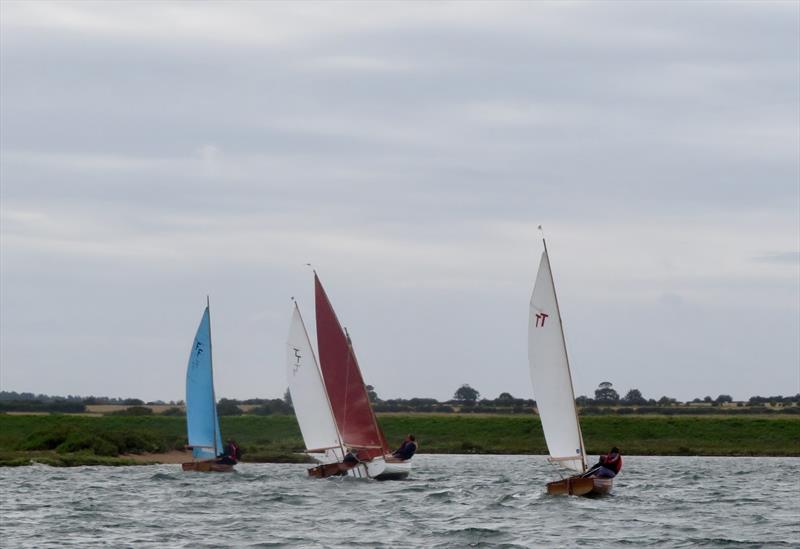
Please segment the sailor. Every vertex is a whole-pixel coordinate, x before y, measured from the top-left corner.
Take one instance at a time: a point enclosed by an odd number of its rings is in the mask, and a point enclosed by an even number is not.
[[[613,478],[620,472],[623,463],[621,455],[617,447],[613,447],[607,455],[600,456],[598,463],[593,466],[587,473],[599,478]]]
[[[415,453],[417,449],[417,444],[415,440],[415,436],[413,434],[409,434],[404,440],[400,447],[393,453],[393,457],[403,460],[407,460],[411,458]]]
[[[228,439],[227,444],[222,455],[217,459],[217,463],[235,465],[240,458],[240,451],[238,446],[233,439]]]
[[[353,466],[357,464],[361,461],[358,456],[358,451],[355,449],[348,448],[348,452],[343,458],[343,463],[348,465]]]

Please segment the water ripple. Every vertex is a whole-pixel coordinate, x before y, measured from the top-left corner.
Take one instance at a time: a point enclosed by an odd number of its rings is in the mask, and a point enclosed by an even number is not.
[[[175,465],[112,468],[84,467],[57,469],[42,465],[0,469],[0,545],[7,547],[213,547],[241,545],[248,547],[509,547],[607,547],[618,545],[633,547],[791,547],[800,542],[800,502],[796,495],[797,484],[786,480],[800,477],[800,458],[767,458],[629,457],[610,497],[594,499],[546,496],[543,485],[555,475],[541,456],[443,456],[421,455],[415,458],[415,473],[405,482],[382,482],[340,478],[317,480],[307,478],[304,465],[242,464],[237,474],[185,474]]]

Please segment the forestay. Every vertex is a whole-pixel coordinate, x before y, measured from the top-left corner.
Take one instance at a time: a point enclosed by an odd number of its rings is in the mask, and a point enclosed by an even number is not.
[[[546,248],[542,255],[530,306],[529,327],[529,362],[535,398],[551,460],[563,466],[582,472],[586,470],[586,457],[575,405],[573,389],[562,326],[548,254]]]
[[[320,365],[325,387],[342,441],[346,447],[360,449],[359,457],[366,459],[383,455],[388,452],[388,447],[373,412],[358,364],[349,339],[343,330],[324,290],[315,273],[316,324]]]
[[[286,354],[286,374],[295,413],[307,450],[312,451],[321,451],[333,448],[340,448],[341,444],[316,358],[298,307],[295,303],[288,336]]]
[[[210,325],[210,314],[208,306],[204,312],[193,343],[188,364],[186,382],[186,409],[188,440],[189,445],[193,447],[193,457],[197,459],[212,459],[221,453],[222,445],[214,393]]]

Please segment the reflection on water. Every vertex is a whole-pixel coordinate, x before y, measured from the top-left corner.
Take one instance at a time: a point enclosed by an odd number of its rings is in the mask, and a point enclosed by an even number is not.
[[[558,476],[541,456],[420,456],[415,457],[415,470],[407,481],[379,482],[340,478],[313,480],[305,477],[305,465],[241,464],[237,474],[182,473],[180,466],[51,468],[42,466],[0,469],[0,547],[106,546],[215,547],[239,545],[254,547],[307,546],[527,547],[532,546],[560,547],[630,545],[781,547],[800,544],[799,458],[746,458],[628,457],[611,496],[597,499],[546,496],[543,485]]]

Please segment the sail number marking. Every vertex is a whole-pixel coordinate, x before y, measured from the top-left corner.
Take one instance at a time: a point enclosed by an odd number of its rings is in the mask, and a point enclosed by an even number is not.
[[[535,327],[544,327],[545,321],[548,316],[549,318],[549,315],[545,313],[537,313],[536,316],[536,322]]]
[[[301,366],[300,361],[301,358],[300,349],[293,347],[294,353],[296,358],[296,362],[293,366],[293,374],[296,374],[300,366]]]

